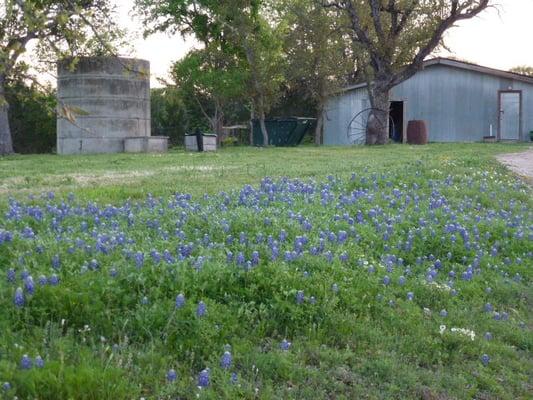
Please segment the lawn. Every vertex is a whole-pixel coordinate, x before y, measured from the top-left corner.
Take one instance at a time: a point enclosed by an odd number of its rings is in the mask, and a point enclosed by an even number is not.
[[[176,151],[165,155],[17,156],[0,159],[0,309],[0,398],[39,399],[376,399],[527,399],[533,397],[533,286],[533,203],[532,190],[495,161],[494,154],[523,150],[521,145],[435,144],[421,147],[401,146],[341,148],[226,149],[215,154],[192,154]]]

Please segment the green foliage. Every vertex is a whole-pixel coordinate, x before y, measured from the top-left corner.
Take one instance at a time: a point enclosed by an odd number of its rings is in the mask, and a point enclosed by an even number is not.
[[[170,87],[151,89],[151,132],[153,136],[168,136],[172,145],[182,145],[184,141],[184,136],[188,129],[189,121],[186,115],[186,110],[179,92],[176,88]]]
[[[55,91],[50,88],[38,86],[34,84],[29,85],[22,80],[16,80],[8,83],[6,90],[6,94],[7,100],[10,105],[9,112],[9,118],[13,139],[14,148],[17,153],[48,153],[52,152],[56,145],[56,116],[54,111],[56,106],[56,100]]]

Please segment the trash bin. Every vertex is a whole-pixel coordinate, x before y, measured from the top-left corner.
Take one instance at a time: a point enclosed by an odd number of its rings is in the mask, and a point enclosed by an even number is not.
[[[296,146],[301,143],[306,133],[315,125],[316,119],[312,118],[292,117],[287,118],[273,118],[265,120],[265,124],[268,132],[269,140],[269,145],[278,146]],[[260,126],[259,120],[255,119],[253,121],[253,130],[252,134],[253,138],[253,145],[258,146],[264,146],[263,137]]]
[[[186,150],[191,151],[217,151],[217,134],[203,133],[200,134],[196,133],[191,134],[185,134],[185,146]]]

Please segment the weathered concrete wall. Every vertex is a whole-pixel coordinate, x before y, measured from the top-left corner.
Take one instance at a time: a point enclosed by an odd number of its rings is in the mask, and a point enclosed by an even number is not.
[[[81,59],[73,65],[68,59],[58,63],[58,97],[59,107],[65,107],[71,111],[77,111],[74,123],[60,116],[57,121],[57,154],[99,153],[124,152],[124,138],[129,137],[150,137],[150,74],[149,61],[114,57],[91,57]]]

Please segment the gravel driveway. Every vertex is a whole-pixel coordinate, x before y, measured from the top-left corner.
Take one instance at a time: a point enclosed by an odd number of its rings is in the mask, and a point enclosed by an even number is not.
[[[497,156],[498,161],[500,162],[517,174],[523,177],[531,184],[533,184],[533,147],[528,150],[523,152],[517,153],[502,154]]]

